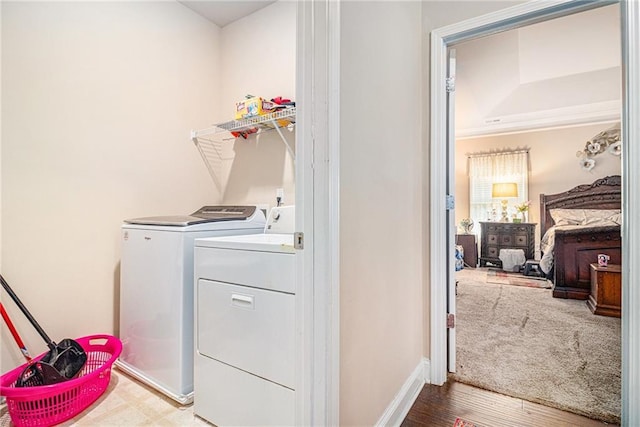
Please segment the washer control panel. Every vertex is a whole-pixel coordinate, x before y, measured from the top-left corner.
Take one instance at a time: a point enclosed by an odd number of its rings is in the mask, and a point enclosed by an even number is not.
[[[292,234],[295,232],[295,206],[283,206],[275,207],[270,210],[266,225],[265,226],[265,233]]]

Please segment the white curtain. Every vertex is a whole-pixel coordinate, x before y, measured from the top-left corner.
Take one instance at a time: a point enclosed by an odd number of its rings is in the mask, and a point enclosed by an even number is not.
[[[516,212],[515,206],[528,200],[528,176],[529,166],[528,152],[524,151],[506,152],[488,154],[470,155],[468,164],[469,178],[470,210],[471,218],[476,224],[481,221],[499,221],[501,216],[501,200],[492,198],[492,183],[507,182],[515,182],[518,187],[518,197],[508,199],[508,207],[509,219]],[[480,232],[478,227],[475,232]]]

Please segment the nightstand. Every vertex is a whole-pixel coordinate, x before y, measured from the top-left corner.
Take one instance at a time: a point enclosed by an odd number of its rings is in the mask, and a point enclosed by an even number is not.
[[[616,265],[600,266],[595,262],[590,265],[590,273],[591,285],[590,294],[586,302],[588,307],[594,314],[614,317],[621,317],[621,265]]]
[[[473,268],[477,267],[478,258],[477,237],[475,234],[456,234],[456,245],[461,245],[464,250],[464,261],[465,265]]]

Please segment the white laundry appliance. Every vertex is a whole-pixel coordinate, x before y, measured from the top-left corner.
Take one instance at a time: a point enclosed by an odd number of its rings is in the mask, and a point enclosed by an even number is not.
[[[295,210],[293,206],[272,208],[263,234],[195,239],[195,320],[194,413],[218,426],[238,425],[253,426],[277,425],[278,426],[295,425],[294,376],[295,354],[294,346],[295,324],[295,265],[294,238]]]
[[[265,214],[254,206],[206,206],[187,216],[150,217],[126,220],[122,227],[122,245],[120,295],[120,337],[123,343],[123,351],[115,366],[182,404],[193,402],[193,361],[194,281],[193,256],[194,240],[201,237],[234,235],[263,232],[265,224]]]

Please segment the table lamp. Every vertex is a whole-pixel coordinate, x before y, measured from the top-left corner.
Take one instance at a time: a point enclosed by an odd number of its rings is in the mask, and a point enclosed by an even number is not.
[[[492,186],[492,198],[501,198],[502,211],[502,215],[501,222],[508,222],[507,210],[508,198],[518,197],[518,189],[516,183],[494,183]]]

